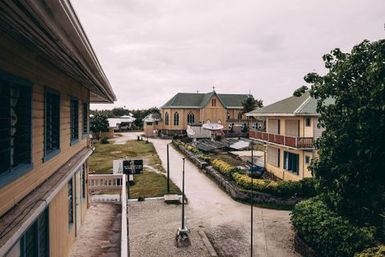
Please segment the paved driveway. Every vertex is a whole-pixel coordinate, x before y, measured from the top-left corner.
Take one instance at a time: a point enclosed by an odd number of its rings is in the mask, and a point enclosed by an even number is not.
[[[188,160],[186,160],[186,195],[189,199],[189,203],[187,211],[187,225],[191,227],[199,227],[204,230],[219,253],[223,256],[250,256],[250,206],[236,202],[225,193],[211,180]],[[291,228],[290,221],[289,212],[285,211],[273,210],[254,207],[254,256],[285,257],[297,257],[299,255],[293,251],[293,232]],[[182,175],[182,155],[170,146],[170,176],[173,181],[181,187]],[[171,140],[149,139],[154,145],[165,169],[166,169],[166,146]],[[135,139],[138,133],[125,133],[120,140],[129,139]]]

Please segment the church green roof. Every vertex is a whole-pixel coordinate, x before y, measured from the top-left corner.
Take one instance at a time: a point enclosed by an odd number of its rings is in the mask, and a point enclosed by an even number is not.
[[[218,94],[214,92],[208,93],[178,93],[173,97],[165,104],[161,108],[203,108],[207,105],[210,100],[212,96],[216,95],[225,108],[242,108],[242,102],[250,96],[247,94]]]

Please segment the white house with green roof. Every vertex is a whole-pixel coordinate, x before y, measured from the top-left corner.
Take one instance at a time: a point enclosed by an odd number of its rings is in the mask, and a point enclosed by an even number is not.
[[[315,139],[321,136],[322,129],[317,127],[319,114],[317,112],[317,100],[311,97],[309,93],[305,92],[302,96],[292,96],[267,106],[250,112],[245,115],[254,117],[258,120],[264,120],[263,125],[254,125],[249,134],[250,138],[265,144],[265,167],[267,171],[284,180],[299,180],[303,178],[312,176],[311,172],[308,168],[311,160],[316,154],[313,144]]]
[[[214,91],[207,93],[178,93],[174,96],[161,107],[161,116],[162,120],[159,123],[157,128],[165,134],[174,134],[185,133],[188,125],[200,125],[206,123],[218,123],[224,126],[225,130],[229,130],[233,125],[241,123],[246,123],[246,116],[242,113],[243,108],[242,103],[250,95],[246,94],[218,94]]]

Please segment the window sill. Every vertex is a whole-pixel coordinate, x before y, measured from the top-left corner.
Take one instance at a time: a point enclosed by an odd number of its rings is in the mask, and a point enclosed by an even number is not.
[[[82,139],[87,138],[89,137],[89,133],[83,133],[82,135]]]
[[[68,231],[71,232],[74,226],[74,223],[72,222],[73,223],[69,223],[68,226]]]
[[[299,176],[299,172],[297,173],[298,172],[294,172],[290,170],[284,169],[284,171],[293,175]]]
[[[71,139],[70,146],[77,144],[79,141],[78,137],[77,139]]]
[[[46,154],[43,158],[43,163],[48,161],[60,153],[60,149],[56,149]]]
[[[33,164],[19,164],[19,165],[7,171],[2,174],[0,174],[0,188],[1,188],[7,185],[21,177],[33,169]]]

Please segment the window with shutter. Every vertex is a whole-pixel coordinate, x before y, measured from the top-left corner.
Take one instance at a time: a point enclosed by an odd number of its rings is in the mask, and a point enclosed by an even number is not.
[[[83,103],[82,108],[82,116],[83,128],[82,132],[83,136],[87,135],[89,130],[88,125],[88,103]]]
[[[46,89],[45,94],[45,125],[44,127],[45,131],[44,136],[45,134],[44,141],[44,161],[48,160],[57,154],[60,150],[60,95],[54,91]]]
[[[48,213],[48,209],[44,210],[37,219],[29,228],[23,235],[20,240],[20,257],[49,257],[49,228]]]
[[[75,98],[71,98],[70,105],[70,114],[71,132],[71,145],[78,142],[79,137],[79,103],[77,99]]]
[[[298,175],[299,173],[299,156],[300,155],[289,152],[284,151],[284,169]]]
[[[73,204],[74,204],[73,193],[73,181],[71,178],[70,181],[68,183],[68,224],[70,229],[74,222],[74,216],[73,218],[74,213]]]
[[[6,73],[0,72],[0,186],[5,185],[32,169],[31,156],[31,99],[32,89],[30,83],[22,79],[13,76]]]

